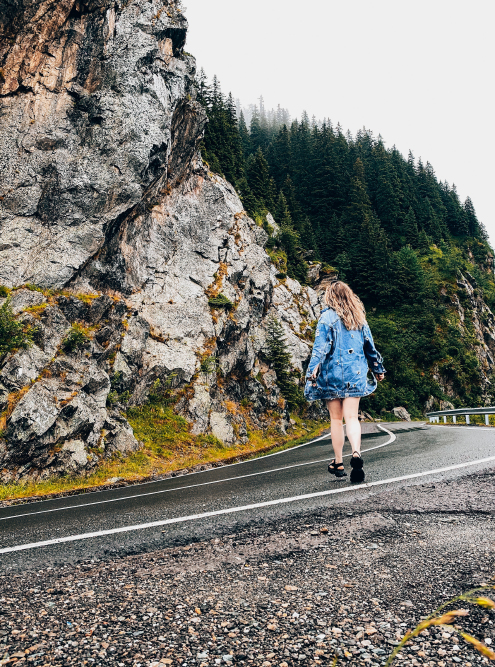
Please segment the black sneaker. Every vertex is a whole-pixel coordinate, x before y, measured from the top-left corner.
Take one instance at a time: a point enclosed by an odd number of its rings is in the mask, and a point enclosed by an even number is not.
[[[359,454],[356,453],[352,456],[350,464],[352,468],[350,478],[350,482],[355,484],[364,482],[365,477],[365,473],[363,469],[364,464],[363,460]]]

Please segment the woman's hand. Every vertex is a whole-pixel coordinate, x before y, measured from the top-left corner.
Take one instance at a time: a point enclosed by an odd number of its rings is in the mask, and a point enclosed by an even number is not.
[[[313,380],[317,380],[316,379],[318,375],[319,369],[319,363],[315,368],[311,375],[310,374],[309,379]]]
[[[376,378],[378,382],[382,382],[384,380],[385,376],[384,372],[379,374],[375,374]]]

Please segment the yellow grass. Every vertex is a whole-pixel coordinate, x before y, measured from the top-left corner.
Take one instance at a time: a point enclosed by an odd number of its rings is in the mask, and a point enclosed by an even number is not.
[[[115,455],[111,460],[103,460],[96,470],[88,475],[60,477],[38,482],[30,481],[0,485],[0,500],[20,499],[35,496],[44,496],[101,486],[111,478],[119,477],[131,482],[136,482],[175,471],[189,469],[202,464],[210,464],[231,459],[256,457],[267,450],[276,451],[298,445],[319,435],[327,425],[321,422],[296,418],[296,424],[290,435],[284,436],[274,427],[262,431],[250,432],[248,441],[243,445],[225,445],[212,435],[192,435],[189,430],[190,426],[182,417],[175,415],[171,407],[160,405],[148,405],[128,411],[127,416],[137,439],[144,444],[140,450],[126,457]]]

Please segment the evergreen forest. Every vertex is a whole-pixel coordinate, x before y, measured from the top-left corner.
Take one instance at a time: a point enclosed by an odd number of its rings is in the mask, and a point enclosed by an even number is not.
[[[409,154],[406,159],[396,148],[386,148],[383,139],[364,129],[353,136],[328,120],[318,122],[304,113],[301,119],[290,121],[286,111],[266,113],[263,106],[253,111],[248,127],[232,96],[223,94],[216,76],[210,84],[202,71],[197,78],[197,94],[209,117],[202,148],[203,158],[213,172],[219,173],[235,186],[249,215],[270,234],[266,249],[279,270],[280,280],[290,277],[307,284],[308,266],[315,261],[321,263],[323,272],[347,281],[364,302],[375,341],[384,358],[388,377],[373,396],[365,400],[362,406],[376,416],[401,404],[419,418],[429,397],[448,400],[459,406],[477,406],[491,398],[481,394],[481,369],[474,350],[477,342],[469,313],[469,305],[456,282],[463,274],[491,309],[495,306],[495,284],[493,276],[493,253],[470,198],[461,203],[455,187],[438,180],[432,165]],[[463,327],[452,303],[456,293],[467,310]],[[266,218],[269,211],[280,228],[275,231]],[[445,394],[445,385],[450,386],[455,396]]]

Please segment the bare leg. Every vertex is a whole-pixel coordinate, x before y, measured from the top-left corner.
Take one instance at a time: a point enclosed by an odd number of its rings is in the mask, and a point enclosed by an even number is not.
[[[331,436],[335,459],[335,464],[340,464],[343,460],[342,455],[344,443],[343,415],[342,404],[342,399],[334,399],[326,403],[328,411],[329,411],[331,420]]]
[[[359,455],[361,451],[361,426],[358,417],[360,398],[350,397],[343,400],[342,410],[346,426],[346,435],[351,445],[352,453],[357,452]]]

